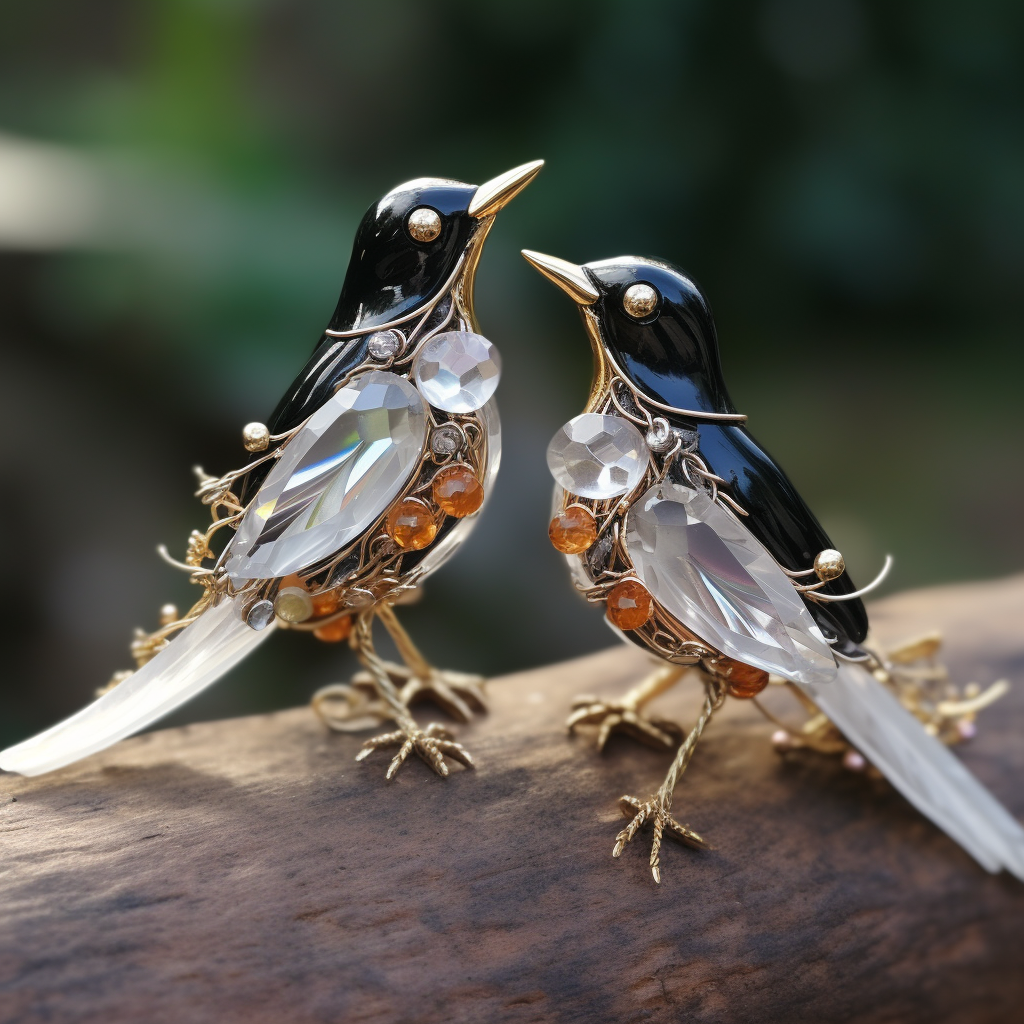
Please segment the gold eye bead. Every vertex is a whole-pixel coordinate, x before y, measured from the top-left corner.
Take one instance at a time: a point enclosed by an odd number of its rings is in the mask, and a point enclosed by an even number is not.
[[[627,314],[634,319],[642,319],[650,315],[656,308],[659,297],[657,292],[652,286],[642,283],[638,283],[628,287],[623,296],[623,306]]]
[[[268,449],[270,439],[270,432],[266,425],[259,422],[253,422],[246,425],[242,430],[243,444],[246,450],[254,453]]]
[[[830,581],[837,578],[845,572],[845,562],[841,553],[834,549],[826,549],[818,553],[814,561],[814,570],[819,579],[823,581]]]
[[[436,211],[428,207],[420,207],[411,212],[407,221],[407,228],[411,237],[418,242],[426,243],[434,241],[441,234],[441,217]]]

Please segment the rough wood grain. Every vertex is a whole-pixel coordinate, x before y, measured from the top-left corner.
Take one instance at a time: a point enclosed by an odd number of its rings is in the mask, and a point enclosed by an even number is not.
[[[734,702],[709,728],[677,796],[678,813],[717,845],[710,854],[667,846],[662,887],[654,886],[646,865],[649,837],[613,861],[611,843],[622,822],[615,800],[624,791],[644,796],[660,782],[667,758],[619,739],[604,758],[561,728],[569,701],[580,690],[614,695],[644,670],[644,656],[623,646],[580,661],[493,681],[493,714],[457,731],[478,757],[479,769],[441,781],[417,761],[386,785],[384,756],[356,765],[357,738],[326,734],[306,709],[153,733],[40,780],[0,777],[0,1021],[204,1022],[799,1021],[1002,1021],[1015,1019],[1024,996],[1021,956],[1024,886],[1008,876],[991,877],[887,787],[822,760],[780,760],[768,746],[769,728],[749,705]],[[986,683],[1004,674],[1018,683],[962,756],[1018,817],[1024,815],[1024,579],[903,595],[876,606],[873,618],[881,635],[896,640],[937,625],[948,632],[947,659],[959,674]],[[659,710],[690,719],[700,698],[683,691],[663,699]]]

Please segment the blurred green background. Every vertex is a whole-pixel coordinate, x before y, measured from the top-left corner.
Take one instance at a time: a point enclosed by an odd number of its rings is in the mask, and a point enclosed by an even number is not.
[[[599,611],[578,601],[545,535],[550,487],[543,452],[554,429],[579,411],[590,381],[588,347],[572,305],[517,256],[524,245],[580,262],[628,253],[662,256],[687,268],[714,303],[728,384],[755,433],[789,471],[863,583],[890,550],[897,558],[889,589],[1006,574],[1024,566],[1020,323],[1024,298],[1024,6],[1012,0],[796,0],[652,2],[201,0],[48,2],[3,4],[0,52],[0,388],[6,425],[0,478],[6,585],[0,591],[5,647],[0,743],[20,737],[79,707],[116,667],[126,667],[131,626],[153,627],[163,600],[186,606],[196,593],[152,553],[160,540],[177,552],[207,511],[191,498],[194,462],[218,472],[241,464],[240,425],[266,417],[311,350],[334,307],[356,223],[368,204],[400,181],[426,174],[479,182],[527,159],[546,158],[543,175],[498,218],[477,281],[480,324],[503,352],[504,471],[478,530],[404,618],[429,655],[447,666],[498,674],[611,644]],[[174,717],[179,722],[303,703],[316,686],[345,677],[354,666],[349,651],[280,633],[250,661]]]

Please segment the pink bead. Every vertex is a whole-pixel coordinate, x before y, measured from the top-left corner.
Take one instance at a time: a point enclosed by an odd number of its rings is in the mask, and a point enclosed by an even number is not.
[[[976,726],[974,722],[969,720],[959,720],[956,727],[961,740],[969,740],[974,738],[976,734]]]
[[[867,762],[861,753],[851,748],[844,754],[843,761],[844,767],[850,771],[859,772],[863,771],[866,767]]]

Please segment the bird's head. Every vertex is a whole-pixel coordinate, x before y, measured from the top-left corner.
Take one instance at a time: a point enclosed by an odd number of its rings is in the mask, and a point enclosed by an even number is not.
[[[614,374],[621,373],[641,392],[664,406],[728,415],[735,412],[722,379],[716,331],[709,304],[697,284],[668,263],[637,257],[621,257],[579,265],[549,255],[523,250],[526,260],[576,301],[583,316],[595,354],[595,395]]]
[[[480,248],[498,211],[520,192],[537,175],[544,161],[534,161],[506,172],[480,186],[445,179],[420,178],[398,186],[369,208],[359,226],[339,302],[329,327],[333,331],[354,332],[379,327],[415,313],[444,288],[461,285],[465,302],[471,304],[472,281]]]

